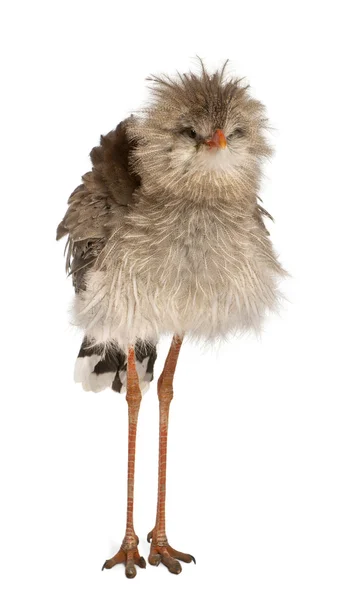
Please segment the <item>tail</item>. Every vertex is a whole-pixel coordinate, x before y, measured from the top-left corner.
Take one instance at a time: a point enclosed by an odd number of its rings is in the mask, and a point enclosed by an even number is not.
[[[87,391],[99,392],[109,387],[115,391],[121,393],[126,393],[127,361],[127,354],[114,344],[107,345],[101,344],[93,344],[92,340],[84,337],[75,365],[74,377],[75,383],[81,383],[84,390]],[[157,357],[156,346],[145,342],[137,342],[135,346],[136,366],[142,394],[148,390],[150,382],[153,380],[153,374],[154,364]]]

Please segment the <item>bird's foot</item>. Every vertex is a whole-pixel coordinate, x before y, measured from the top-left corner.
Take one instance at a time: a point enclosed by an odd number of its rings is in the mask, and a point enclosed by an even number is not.
[[[125,573],[127,578],[133,578],[137,575],[135,564],[142,568],[146,568],[146,562],[144,558],[140,556],[137,545],[139,541],[137,535],[132,538],[125,537],[119,551],[110,559],[106,560],[101,570],[110,569],[116,565],[121,563],[125,563]]]
[[[192,562],[196,563],[195,559],[192,555],[180,552],[172,548],[168,543],[167,538],[162,542],[158,542],[155,532],[155,528],[147,535],[147,541],[151,543],[151,547],[148,561],[152,566],[157,566],[162,562],[168,569],[171,573],[178,574],[183,570],[179,561],[182,561],[188,563]]]

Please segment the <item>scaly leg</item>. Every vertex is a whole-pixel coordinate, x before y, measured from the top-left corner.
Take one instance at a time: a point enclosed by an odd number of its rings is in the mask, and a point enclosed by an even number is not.
[[[125,536],[120,549],[115,556],[105,562],[102,568],[109,569],[120,563],[125,563],[125,573],[128,578],[132,578],[136,576],[136,569],[135,564],[145,569],[146,565],[145,559],[139,555],[137,546],[139,541],[134,529],[133,520],[134,484],[135,456],[137,422],[141,399],[141,393],[138,375],[136,369],[134,346],[130,346],[128,350],[127,367],[127,392],[126,397],[128,405],[128,469],[127,492],[127,516]]]
[[[156,523],[154,529],[148,534],[147,538],[149,542],[152,540],[150,553],[148,560],[151,565],[157,565],[161,562],[168,568],[170,572],[177,574],[181,573],[181,565],[177,559],[188,563],[195,560],[192,555],[183,553],[175,550],[169,545],[166,534],[165,515],[166,485],[166,469],[167,447],[168,423],[169,411],[170,403],[173,397],[173,379],[180,349],[183,339],[181,336],[174,335],[169,352],[165,362],[163,371],[158,381],[159,412],[160,414],[159,437],[159,460],[158,483],[158,493]]]

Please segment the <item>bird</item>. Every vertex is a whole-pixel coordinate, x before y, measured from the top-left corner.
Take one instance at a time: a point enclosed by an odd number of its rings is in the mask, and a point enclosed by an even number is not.
[[[228,60],[216,70],[209,71],[200,59],[199,70],[148,76],[149,99],[145,105],[125,118],[92,149],[90,155],[92,167],[69,197],[67,210],[57,229],[57,240],[66,237],[66,268],[75,288],[72,322],[83,331],[83,339],[75,365],[74,379],[87,391],[99,392],[107,388],[126,395],[128,410],[128,454],[126,531],[119,551],[104,563],[103,570],[123,562],[128,579],[137,576],[136,566],[146,568],[146,561],[140,554],[133,516],[136,431],[141,399],[153,379],[158,344],[162,336],[170,335],[171,345],[157,384],[159,407],[159,449],[157,510],[155,523],[147,538],[150,543],[148,562],[152,565],[163,564],[171,573],[180,574],[182,563],[196,562],[193,555],[173,549],[168,541],[165,518],[168,423],[175,371],[183,340],[196,340],[208,345],[250,331],[259,332],[266,315],[278,309],[281,297],[280,281],[286,274],[272,245],[264,218],[273,218],[261,204],[260,191],[264,163],[273,154],[268,138],[269,127],[264,105],[252,95],[246,80],[227,73]]]

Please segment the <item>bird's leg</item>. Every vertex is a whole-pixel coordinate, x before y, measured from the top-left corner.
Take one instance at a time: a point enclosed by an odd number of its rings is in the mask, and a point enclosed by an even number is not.
[[[156,566],[161,562],[168,568],[170,572],[177,574],[181,572],[181,565],[177,559],[187,562],[195,561],[193,556],[174,550],[168,543],[166,534],[165,515],[166,485],[166,470],[167,448],[168,424],[169,411],[170,403],[173,397],[173,379],[180,349],[183,339],[182,337],[175,335],[172,341],[169,352],[166,359],[163,371],[158,381],[159,415],[160,413],[159,436],[159,458],[158,481],[158,492],[156,522],[154,529],[148,534],[147,538],[150,543],[152,539],[149,557],[149,563]]]
[[[146,564],[145,559],[139,555],[137,546],[139,541],[134,529],[133,520],[134,484],[135,456],[137,422],[141,399],[141,393],[138,375],[136,369],[134,346],[130,346],[128,350],[127,367],[127,392],[126,397],[128,405],[128,468],[127,491],[127,511],[126,532],[120,549],[115,556],[105,562],[102,568],[109,569],[120,563],[125,563],[125,573],[128,578],[133,578],[136,574],[135,564],[145,569]]]

